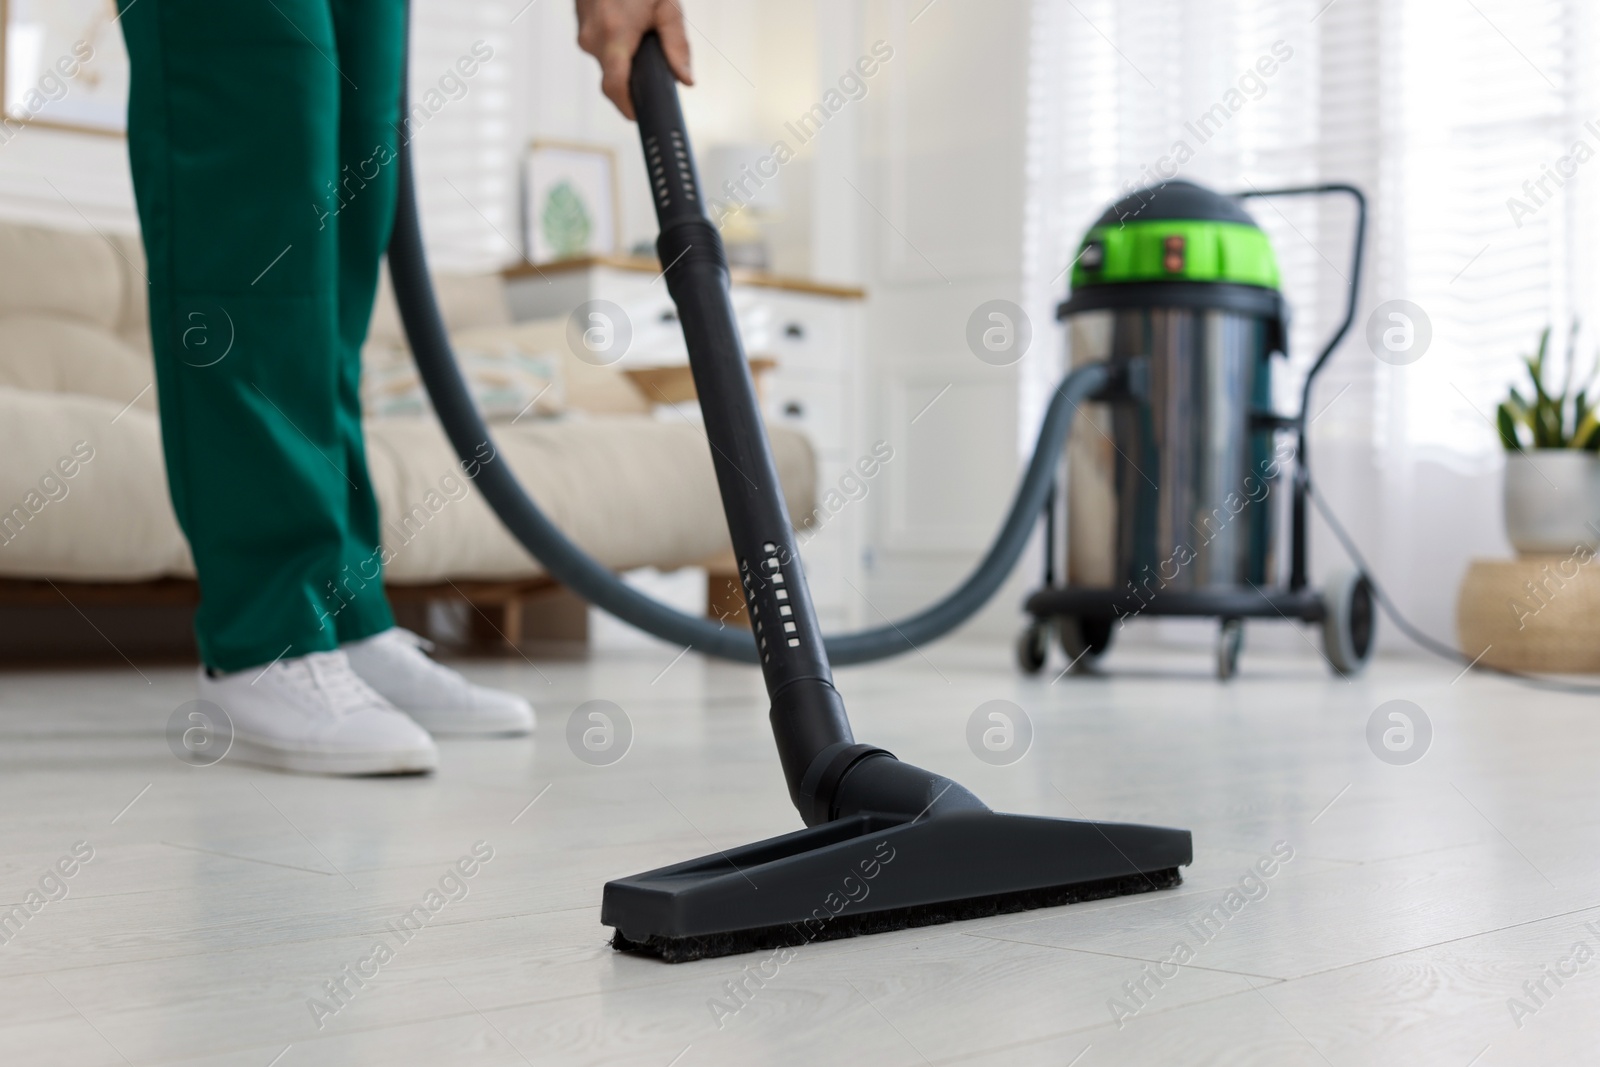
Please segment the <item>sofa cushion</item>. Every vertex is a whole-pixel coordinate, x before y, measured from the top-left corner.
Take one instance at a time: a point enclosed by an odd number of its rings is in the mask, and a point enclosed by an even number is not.
[[[0,386],[0,575],[75,580],[130,580],[193,575],[192,562],[168,501],[156,416],[101,398],[31,393]],[[591,417],[586,419],[527,422],[496,428],[496,442],[528,491],[559,527],[598,560],[616,569],[694,565],[728,548],[728,540],[707,442],[697,426],[635,417]],[[395,418],[367,423],[368,461],[380,503],[389,581],[427,584],[452,579],[506,579],[538,576],[545,571],[504,528],[465,477],[436,421]],[[815,499],[815,461],[809,443],[797,432],[774,426],[770,437],[790,514],[806,514]]]
[[[123,320],[126,285],[123,274],[127,267],[116,247],[96,232],[77,233],[50,228],[0,223],[0,316],[18,313],[54,314],[112,330]]]
[[[144,256],[137,239],[0,223],[0,575],[93,581],[193,575],[191,559],[167,494],[148,347]],[[705,436],[694,424],[650,419],[651,404],[616,367],[598,367],[575,358],[567,346],[565,319],[511,325],[499,275],[436,279],[448,326],[459,349],[557,360],[568,405],[586,417],[497,425],[496,442],[533,496],[579,544],[613,569],[695,564],[727,548],[727,534]],[[368,422],[369,458],[382,509],[390,579],[403,582],[536,576],[543,570],[509,535],[465,479],[438,426],[431,418],[389,418]],[[809,513],[816,491],[811,446],[798,434],[774,427],[771,440],[791,514]],[[393,297],[385,280],[373,318],[373,342],[408,360]]]
[[[177,527],[168,497],[156,416],[136,408],[122,412],[127,401],[68,395],[48,395],[0,387],[0,532],[0,575],[76,580],[133,580],[193,573],[186,544]]]
[[[495,443],[533,499],[567,535],[602,563],[617,570],[653,565],[665,569],[698,563],[728,548],[729,541],[706,437],[696,425],[634,417],[594,417],[496,428]],[[463,474],[438,425],[430,419],[372,421],[367,427],[369,464],[382,508],[388,579],[399,583],[427,583],[449,578],[501,579],[537,576],[544,570],[503,527]],[[770,438],[790,514],[807,514],[815,497],[815,459],[807,440],[795,432],[774,426]]]
[[[151,349],[148,306],[149,294],[146,259],[140,237],[135,234],[112,234],[107,237],[118,253],[122,286],[121,313],[114,327],[115,334],[125,343],[148,356]]]
[[[149,358],[101,327],[78,320],[36,313],[19,313],[0,316],[0,386],[49,393],[78,393],[117,402],[118,407],[131,403],[146,411],[154,411],[153,367]]]

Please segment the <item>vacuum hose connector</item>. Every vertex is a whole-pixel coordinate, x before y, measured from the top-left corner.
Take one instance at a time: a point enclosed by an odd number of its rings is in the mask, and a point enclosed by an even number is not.
[[[949,779],[898,760],[888,750],[854,741],[841,695],[828,683],[807,679],[786,686],[773,695],[770,720],[792,801],[809,827],[856,814],[874,813],[902,820],[952,810],[988,810],[970,791]]]

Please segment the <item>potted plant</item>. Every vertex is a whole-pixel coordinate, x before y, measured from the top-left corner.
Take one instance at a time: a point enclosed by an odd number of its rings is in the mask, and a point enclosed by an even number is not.
[[[1550,328],[1543,330],[1536,354],[1522,357],[1533,389],[1527,397],[1514,386],[1497,411],[1497,429],[1507,453],[1503,503],[1508,537],[1520,555],[1570,554],[1581,546],[1600,547],[1600,399],[1595,364],[1574,393],[1576,325],[1569,340],[1561,390],[1553,393],[1545,383]]]

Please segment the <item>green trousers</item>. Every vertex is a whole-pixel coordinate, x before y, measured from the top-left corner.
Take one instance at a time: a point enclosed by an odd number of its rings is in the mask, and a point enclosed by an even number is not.
[[[148,263],[150,316],[166,467],[174,511],[192,549],[202,596],[195,624],[202,661],[219,671],[236,671],[368,636],[394,625],[382,588],[379,517],[366,462],[359,403],[360,357],[395,205],[398,100],[405,35],[403,0],[119,0],[131,67],[128,146]]]

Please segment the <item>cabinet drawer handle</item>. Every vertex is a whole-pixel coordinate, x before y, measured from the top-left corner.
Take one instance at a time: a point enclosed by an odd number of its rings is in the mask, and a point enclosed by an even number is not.
[[[804,407],[799,401],[788,401],[783,408],[783,412],[786,417],[797,418],[804,416]]]
[[[783,331],[785,337],[796,340],[803,339],[805,335],[805,330],[802,324],[798,322],[791,322],[786,324]]]

